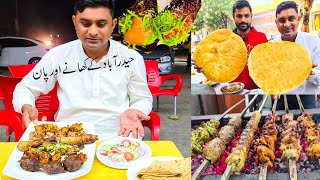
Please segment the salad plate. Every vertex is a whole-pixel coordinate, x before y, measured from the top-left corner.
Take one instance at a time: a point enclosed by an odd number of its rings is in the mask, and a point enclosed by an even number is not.
[[[147,144],[140,140],[134,138],[124,137],[116,137],[118,138],[109,139],[105,141],[100,144],[96,151],[96,155],[100,162],[101,162],[107,166],[118,169],[127,169],[137,160],[150,158],[152,154],[150,147]]]

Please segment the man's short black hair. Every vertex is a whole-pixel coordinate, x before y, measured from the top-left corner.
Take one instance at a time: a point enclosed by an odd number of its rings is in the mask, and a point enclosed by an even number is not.
[[[286,10],[292,8],[296,11],[297,15],[298,13],[298,6],[296,2],[292,1],[285,1],[283,2],[282,2],[277,6],[276,11],[276,18],[277,16],[277,15],[281,13],[282,10]]]
[[[233,15],[236,9],[241,9],[245,7],[248,7],[250,11],[250,13],[252,13],[252,9],[251,6],[247,0],[238,0],[234,3],[233,8]]]
[[[107,8],[111,11],[110,12],[111,15],[113,19],[114,17],[114,11],[115,5],[113,0],[77,0],[74,6],[74,12],[75,16],[78,12],[82,13],[85,9],[86,8],[90,7],[94,8],[103,7]]]

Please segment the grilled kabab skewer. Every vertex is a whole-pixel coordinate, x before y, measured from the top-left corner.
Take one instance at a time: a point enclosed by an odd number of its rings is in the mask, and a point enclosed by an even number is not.
[[[289,167],[290,177],[292,180],[296,180],[297,178],[297,174],[296,161],[299,159],[301,150],[302,150],[302,146],[300,144],[300,138],[297,132],[297,121],[293,121],[293,114],[287,114],[282,117],[283,132],[282,130],[281,137],[281,141],[280,150],[282,153],[282,159],[288,159],[289,161]]]
[[[282,159],[291,159],[296,161],[298,160],[300,155],[300,150],[301,152],[302,148],[300,144],[300,139],[298,133],[296,132],[297,130],[297,125],[296,121],[293,120],[293,114],[287,114],[282,117],[283,130],[281,134],[281,144],[280,149],[282,153]]]
[[[234,138],[235,133],[235,129],[237,129],[241,126],[242,120],[240,116],[237,116],[237,117],[230,119],[227,125],[222,127],[219,132],[219,136],[215,138],[209,142],[203,150],[203,157],[211,161],[211,163],[215,164],[219,162],[221,158],[225,151],[226,147]]]
[[[199,127],[195,130],[191,132],[191,143],[192,151],[197,153],[202,152],[202,145],[209,140],[212,139],[216,131],[220,124],[220,121],[215,119],[211,119],[211,120],[205,123],[201,123],[200,127]]]
[[[277,139],[277,136],[278,132],[277,127],[275,123],[277,116],[276,114],[269,115],[265,117],[265,123],[262,128],[262,133],[260,138],[256,140],[255,149],[257,153],[258,160],[261,165],[266,165],[267,163],[268,167],[272,167],[275,159],[275,153],[274,155],[275,147],[275,143]]]
[[[312,119],[312,115],[311,113],[307,113],[300,116],[298,118],[299,125],[304,134],[304,136],[307,141],[307,145],[306,152],[307,156],[311,158],[312,159],[320,159],[320,131],[316,124]]]
[[[229,167],[232,166],[231,169],[232,172],[239,172],[243,167],[248,153],[250,148],[250,145],[254,137],[254,134],[258,127],[261,117],[261,113],[255,111],[250,119],[247,124],[241,135],[240,139],[236,145],[232,150],[232,151],[227,158],[226,161]]]

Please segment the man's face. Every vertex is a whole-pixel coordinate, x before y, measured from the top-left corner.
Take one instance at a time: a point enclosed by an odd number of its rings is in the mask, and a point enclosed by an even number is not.
[[[245,7],[241,9],[235,9],[233,16],[236,26],[240,31],[245,32],[250,28],[252,19],[252,14],[250,13],[250,9],[247,7]]]
[[[105,48],[111,35],[116,24],[116,19],[112,19],[112,17],[108,8],[101,7],[97,8],[92,8],[86,8],[82,13],[78,13],[72,16],[72,18],[76,31],[78,38],[80,39],[85,50],[95,51],[96,50],[101,50],[101,48]]]
[[[296,12],[293,8],[289,8],[291,9],[282,10],[278,15],[277,13],[276,19],[275,21],[279,32],[280,32],[282,37],[285,39],[294,37],[297,33],[298,26],[299,24],[300,18]]]

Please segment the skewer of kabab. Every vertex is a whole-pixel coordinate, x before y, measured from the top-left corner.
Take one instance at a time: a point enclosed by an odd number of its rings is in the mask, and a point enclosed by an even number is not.
[[[245,129],[242,131],[241,136],[238,142],[226,159],[226,161],[228,165],[224,173],[221,178],[222,180],[229,179],[230,175],[235,172],[238,172],[244,167],[247,156],[250,149],[251,142],[253,141],[255,133],[258,128],[259,123],[261,118],[261,114],[260,112],[268,96],[265,96],[265,97],[259,110],[254,112],[250,119],[247,123]]]
[[[202,150],[200,146],[204,144],[205,142],[199,142],[203,134],[199,134],[199,128],[203,128],[201,126],[196,130],[192,132],[191,138],[192,146],[192,150],[198,152],[203,152],[204,161],[202,162],[200,166],[197,170],[192,177],[192,179],[199,179],[202,172],[202,171],[206,169],[209,164],[209,160],[214,164],[218,163],[221,159],[226,150],[226,146],[229,145],[234,138],[235,134],[235,131],[241,127],[242,121],[241,117],[254,101],[256,99],[257,95],[251,100],[251,101],[246,108],[245,107],[240,115],[230,119],[227,125],[222,127],[219,132],[217,137],[216,137],[209,141],[206,145]],[[243,101],[239,101],[239,102],[227,110],[220,118],[220,119],[238,105]],[[211,120],[208,122],[213,121],[217,121],[217,125],[216,129],[220,125],[219,120]]]
[[[240,135],[240,131],[244,114],[256,98],[256,95],[240,114],[230,119],[226,125],[221,127],[220,120],[227,114],[225,113],[217,120],[210,120],[215,122],[214,134],[206,138],[206,140],[200,143],[195,141],[197,135],[193,134],[192,147],[194,154],[201,153],[193,159],[203,158],[201,165],[194,171],[192,179],[199,179],[202,174],[219,174],[224,172],[220,179],[228,179],[233,173],[237,174],[242,173],[257,174],[260,170],[259,179],[265,180],[268,173],[280,172],[282,173],[289,172],[288,176],[293,180],[298,179],[298,172],[310,172],[320,168],[320,130],[317,124],[312,119],[312,113],[305,113],[299,95],[297,95],[297,98],[301,112],[296,121],[293,114],[289,113],[289,110],[286,96],[284,94],[285,113],[281,118],[276,113],[277,100],[274,101],[272,113],[266,115],[263,122],[263,126],[259,129],[258,125],[262,116],[261,111],[268,96],[265,96],[258,111],[254,111]],[[198,138],[202,136],[198,133]],[[197,132],[198,129],[191,133]]]

